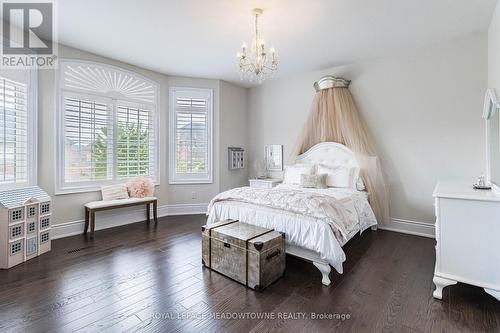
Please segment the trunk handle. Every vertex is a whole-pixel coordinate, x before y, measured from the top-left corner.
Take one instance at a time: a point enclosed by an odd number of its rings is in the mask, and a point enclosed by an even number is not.
[[[276,250],[266,256],[266,260],[269,260],[276,256],[280,255],[281,251],[280,249],[276,249]]]

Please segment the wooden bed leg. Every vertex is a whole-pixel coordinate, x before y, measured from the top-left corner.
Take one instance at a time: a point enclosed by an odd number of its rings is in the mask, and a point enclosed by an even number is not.
[[[327,286],[331,284],[331,280],[329,278],[329,274],[331,270],[331,269],[330,265],[326,263],[314,262],[313,261],[313,265],[317,268],[319,269],[319,270],[322,274],[322,283]]]
[[[378,225],[373,225],[372,227],[371,225],[371,230],[374,231],[376,231],[378,229]]]

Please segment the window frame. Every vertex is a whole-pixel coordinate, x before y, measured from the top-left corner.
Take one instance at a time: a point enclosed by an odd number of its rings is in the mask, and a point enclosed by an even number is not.
[[[103,63],[97,62],[74,59],[60,59],[56,79],[56,134],[55,147],[56,153],[55,188],[55,195],[101,191],[101,186],[122,183],[127,179],[118,179],[116,167],[117,163],[116,156],[113,156],[113,179],[109,180],[105,180],[73,182],[65,182],[65,142],[64,138],[65,122],[65,109],[64,111],[65,96],[80,96],[84,98],[90,98],[96,101],[105,101],[111,105],[113,136],[113,144],[112,149],[115,151],[117,143],[117,105],[125,105],[151,109],[153,110],[152,125],[154,129],[154,169],[153,182],[155,186],[160,185],[160,142],[159,138],[160,100],[159,93],[160,91],[158,83],[135,72],[119,67]],[[95,66],[120,73],[132,76],[136,79],[144,81],[153,86],[155,90],[154,103],[138,101],[124,97],[113,91],[106,93],[87,91],[65,87],[63,82],[64,76],[63,69],[67,64],[72,65],[84,65]]]
[[[213,184],[213,108],[214,102],[213,93],[213,89],[207,88],[200,88],[175,86],[169,88],[169,142],[169,184],[175,185],[184,184]],[[190,177],[185,174],[180,174],[176,172],[176,159],[175,155],[176,147],[175,139],[176,133],[176,116],[175,99],[177,93],[184,93],[189,94],[190,98],[208,98],[207,109],[207,132],[208,130],[207,139],[207,147],[208,151],[207,154],[208,172],[197,177]]]
[[[25,69],[26,80],[25,84],[27,85],[27,98],[28,102],[27,107],[27,152],[28,156],[26,161],[27,165],[27,181],[23,182],[0,182],[0,189],[1,191],[20,188],[37,185],[37,172],[38,168],[37,161],[38,145],[37,147],[38,139],[38,72],[34,69]]]

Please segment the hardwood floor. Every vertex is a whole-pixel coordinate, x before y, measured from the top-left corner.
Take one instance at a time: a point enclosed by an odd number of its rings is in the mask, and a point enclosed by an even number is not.
[[[157,226],[139,223],[96,232],[94,239],[77,236],[53,241],[53,251],[9,270],[0,271],[0,332],[96,332],[169,332],[174,331],[197,332],[257,332],[272,331],[295,332],[383,332],[500,332],[500,303],[479,288],[460,284],[444,289],[442,302],[431,297],[434,260],[434,240],[384,231],[368,231],[350,241],[345,247],[347,258],[343,275],[331,273],[332,284],[329,288],[320,284],[320,273],[313,265],[288,256],[285,277],[261,292],[255,292],[201,266],[200,226],[205,222],[205,216],[179,216],[162,218]],[[310,319],[312,313],[344,315],[344,319]],[[238,320],[230,317],[246,315],[246,319]],[[268,316],[267,320],[254,316]]]

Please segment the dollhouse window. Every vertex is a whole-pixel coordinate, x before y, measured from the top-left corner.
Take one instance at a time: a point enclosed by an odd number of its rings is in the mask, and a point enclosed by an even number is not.
[[[22,241],[18,241],[16,242],[11,244],[10,247],[10,254],[13,255],[14,255],[21,252],[22,250]]]
[[[49,227],[50,225],[50,218],[46,217],[47,218],[42,218],[40,224],[40,229],[44,229]]]
[[[23,208],[18,208],[20,209],[14,209],[10,211],[11,217],[11,222],[15,222],[20,221],[23,219]]]
[[[41,213],[44,214],[45,214],[50,212],[50,203],[44,203],[42,204],[41,205]]]
[[[10,238],[13,239],[22,236],[23,232],[23,226],[21,225],[16,225],[18,226],[11,227]]]
[[[41,243],[45,243],[49,241],[49,232],[44,232],[46,233],[42,233],[40,237],[40,239]]]

